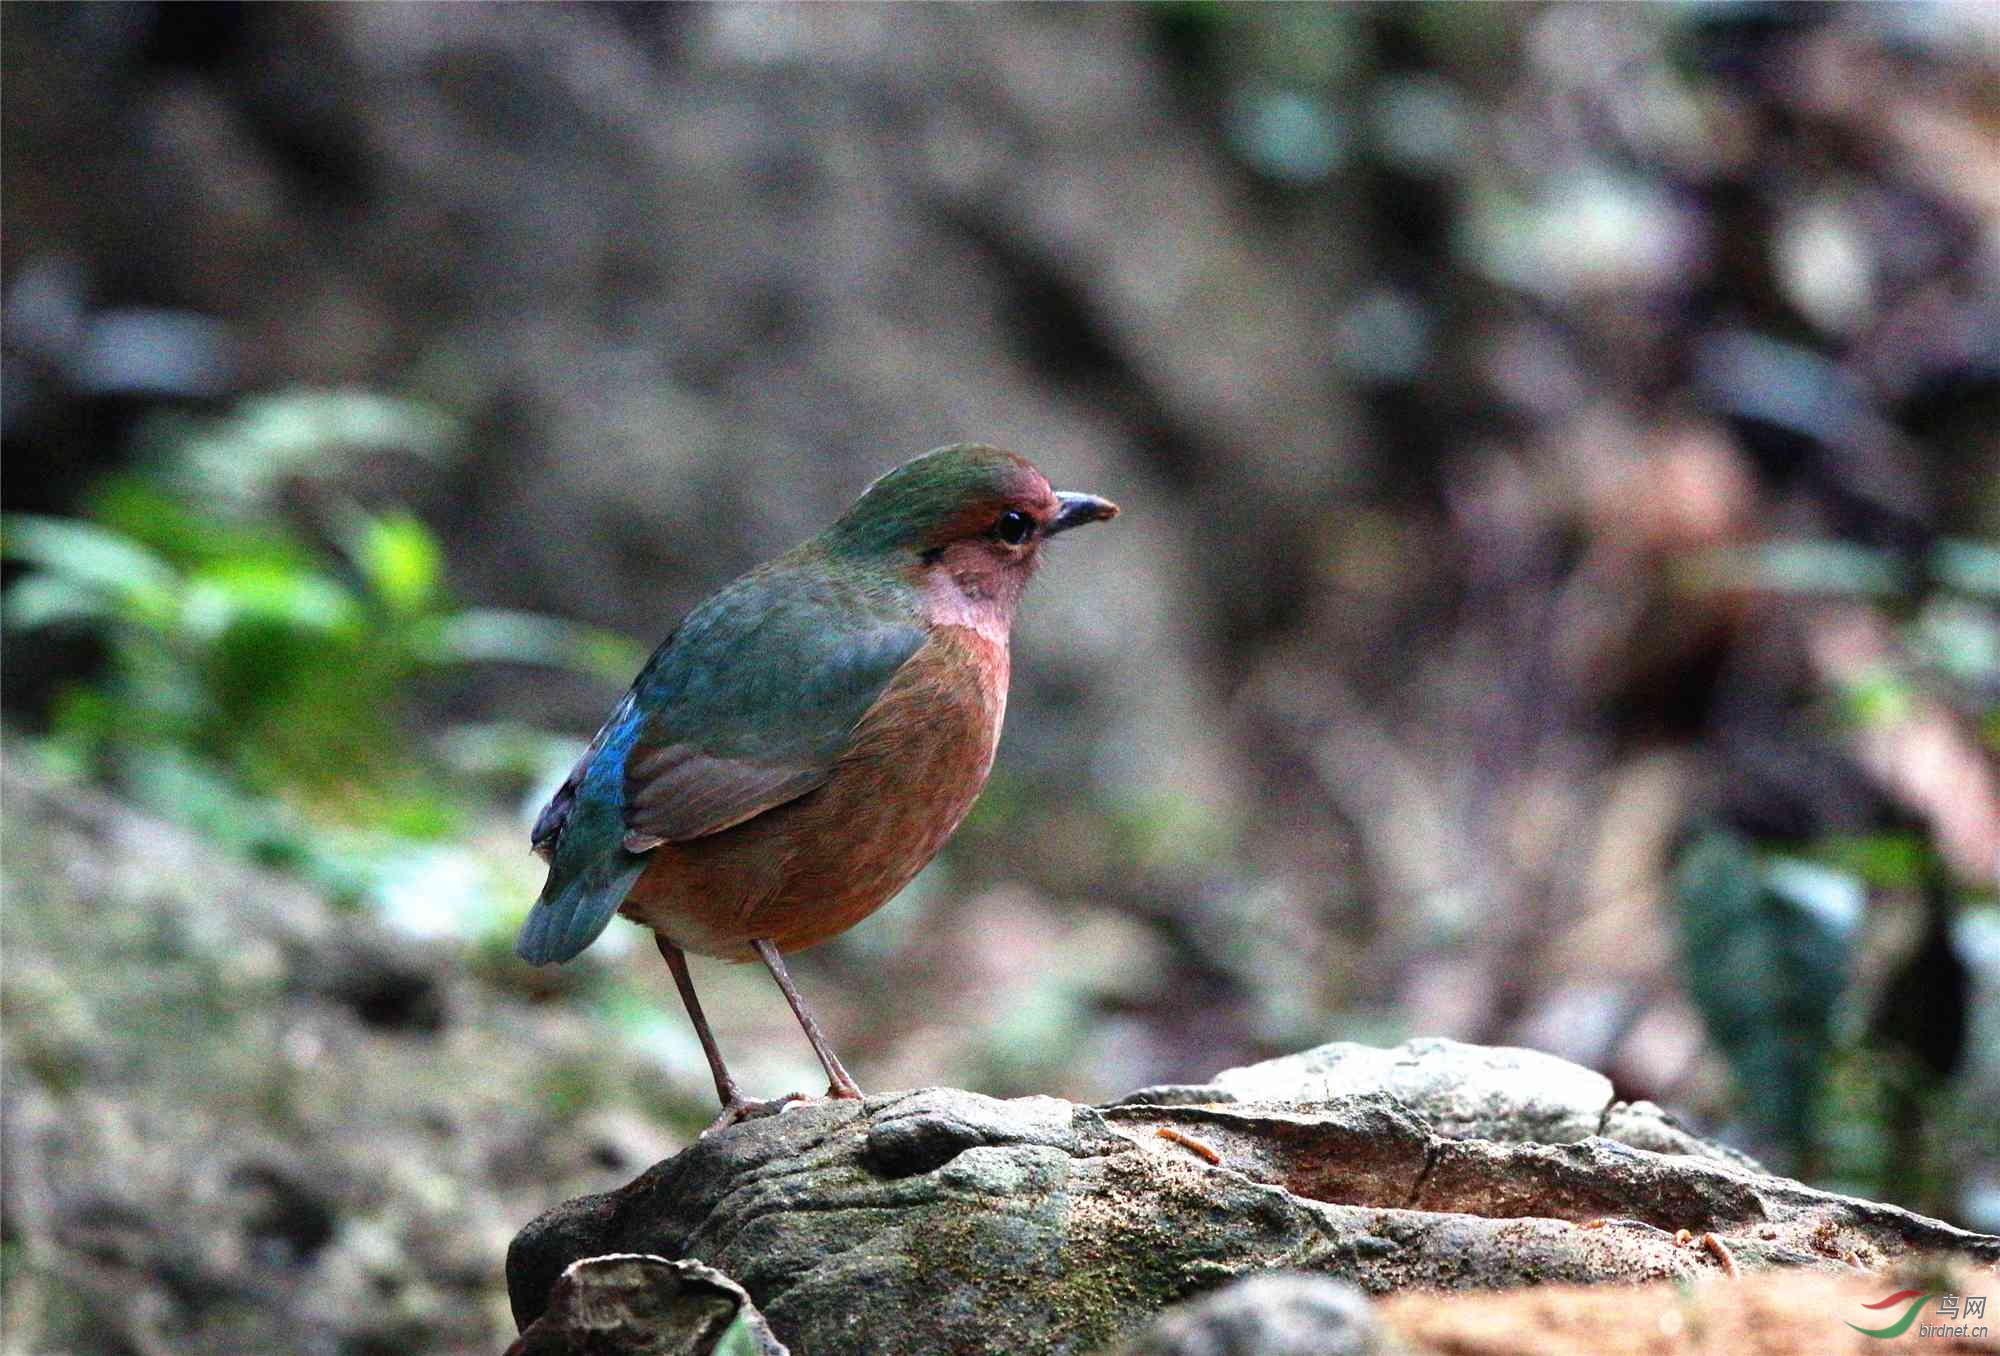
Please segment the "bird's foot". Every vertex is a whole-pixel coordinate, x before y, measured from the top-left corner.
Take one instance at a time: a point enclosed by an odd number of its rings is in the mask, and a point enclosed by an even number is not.
[[[845,1087],[833,1085],[822,1097],[796,1092],[774,1098],[759,1100],[736,1097],[730,1099],[719,1116],[700,1133],[704,1137],[744,1121],[759,1119],[779,1114],[793,1108],[838,1100],[859,1100],[864,1096],[858,1087],[849,1082]]]
[[[801,1091],[769,1099],[752,1099],[735,1097],[726,1102],[720,1115],[700,1133],[704,1137],[741,1122],[776,1115],[793,1106],[819,1100]]]

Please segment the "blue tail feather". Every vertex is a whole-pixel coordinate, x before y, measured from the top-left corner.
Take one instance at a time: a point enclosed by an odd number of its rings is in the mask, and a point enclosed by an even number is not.
[[[530,912],[515,946],[516,955],[533,964],[569,961],[589,946],[605,929],[648,862],[646,856],[618,851],[608,858],[592,863],[566,882],[552,899],[546,891]]]
[[[535,836],[539,842],[554,836],[549,877],[516,942],[516,954],[534,965],[572,960],[604,931],[650,858],[623,850],[623,763],[638,728],[626,700],[600,734],[598,744],[556,798],[562,805],[550,823],[538,822]]]

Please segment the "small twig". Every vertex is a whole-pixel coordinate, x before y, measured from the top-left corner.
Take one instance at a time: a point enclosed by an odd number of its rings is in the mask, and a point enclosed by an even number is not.
[[[1155,1132],[1158,1137],[1187,1148],[1212,1165],[1220,1165],[1224,1162],[1222,1154],[1210,1145],[1176,1128],[1164,1126],[1157,1128]]]
[[[1675,1232],[1674,1241],[1675,1247],[1686,1247],[1697,1244],[1715,1260],[1729,1278],[1733,1280],[1740,1278],[1740,1270],[1732,1252],[1718,1235],[1712,1232],[1705,1232],[1697,1237],[1689,1229],[1683,1228]]]

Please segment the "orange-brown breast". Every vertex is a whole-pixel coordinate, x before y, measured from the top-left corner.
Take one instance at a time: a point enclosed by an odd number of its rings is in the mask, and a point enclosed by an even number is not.
[[[891,898],[932,858],[974,803],[991,766],[1004,714],[1009,664],[1006,646],[963,626],[937,626],[862,718],[851,746],[824,786],[719,834],[660,846],[620,910],[686,950],[738,960],[751,959],[750,940],[770,939],[783,951],[801,950],[845,931]]]

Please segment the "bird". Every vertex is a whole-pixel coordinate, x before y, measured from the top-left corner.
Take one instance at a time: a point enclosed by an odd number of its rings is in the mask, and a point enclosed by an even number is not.
[[[517,939],[516,954],[531,964],[568,962],[594,942],[617,913],[651,930],[703,1049],[723,1111],[703,1134],[813,1098],[748,1099],[728,1070],[691,982],[687,952],[735,962],[761,961],[777,984],[829,1079],[826,1099],[862,1098],[791,978],[782,957],[841,934],[890,900],[933,858],[973,806],[993,764],[1008,699],[1011,621],[1048,542],[1059,534],[1116,516],[1118,506],[1093,494],[1058,491],[1027,457],[991,446],[961,442],[920,455],[881,476],[826,530],[728,584],[686,614],[646,663],[534,822],[530,845],[549,864],[546,882]]]

